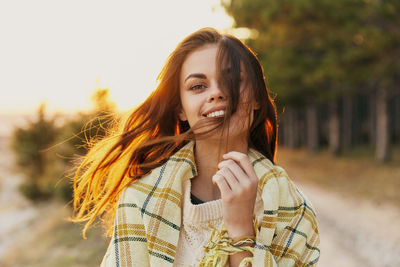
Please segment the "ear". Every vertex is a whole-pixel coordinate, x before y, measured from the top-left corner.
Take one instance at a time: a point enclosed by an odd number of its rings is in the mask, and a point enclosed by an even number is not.
[[[187,117],[183,109],[179,112],[179,114],[178,115],[180,120],[183,121],[187,121]]]

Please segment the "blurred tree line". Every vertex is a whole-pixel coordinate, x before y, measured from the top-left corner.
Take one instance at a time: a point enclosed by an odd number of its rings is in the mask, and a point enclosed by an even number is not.
[[[279,111],[279,143],[292,148],[305,146],[311,151],[317,151],[326,146],[336,155],[340,155],[345,149],[360,145],[369,145],[375,149],[376,158],[382,162],[390,160],[392,145],[400,143],[400,1],[394,0],[291,0],[223,0],[222,4],[235,21],[235,27],[249,29],[252,34],[246,41],[258,55],[267,75],[267,83],[277,95],[276,103]],[[22,192],[31,199],[44,199],[56,196],[69,201],[72,195],[71,174],[64,170],[73,170],[73,160],[87,152],[87,145],[91,138],[100,138],[105,135],[108,125],[113,122],[115,107],[110,101],[107,88],[96,91],[93,97],[95,106],[92,111],[65,118],[61,124],[57,123],[59,117],[46,118],[44,104],[39,108],[37,120],[30,121],[26,127],[16,129],[13,135],[12,146],[16,154],[17,164],[26,175],[27,179],[21,187]]]
[[[234,18],[236,28],[246,28],[251,31],[250,38],[245,41],[258,55],[264,68],[271,91],[277,94],[276,102],[279,110],[279,143],[292,148],[305,146],[312,152],[327,146],[335,155],[339,155],[346,149],[359,145],[369,145],[375,149],[376,158],[383,162],[390,160],[392,144],[400,144],[400,1],[394,0],[290,0],[222,0],[222,4],[230,15]]]
[[[25,175],[26,179],[20,186],[21,193],[31,200],[44,200],[52,198],[58,198],[67,202],[72,199],[72,183],[71,179],[74,174],[74,165],[79,158],[85,155],[89,144],[97,139],[106,136],[108,126],[115,120],[115,104],[110,100],[108,89],[98,89],[92,96],[94,106],[93,110],[86,112],[81,112],[68,117],[58,115],[48,116],[45,111],[45,105],[43,104],[39,107],[36,119],[28,121],[27,126],[16,128],[13,133],[11,143],[12,149],[15,154],[17,168]]]

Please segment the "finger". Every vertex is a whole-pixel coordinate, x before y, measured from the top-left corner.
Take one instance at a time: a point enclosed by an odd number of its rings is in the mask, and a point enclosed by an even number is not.
[[[254,168],[249,160],[247,155],[239,152],[233,151],[232,151],[223,155],[223,158],[226,159],[231,159],[238,163],[244,171],[248,176],[253,178],[257,178]]]
[[[218,167],[219,169],[228,168],[234,175],[238,180],[239,182],[243,179],[248,179],[248,176],[240,166],[240,165],[233,160],[232,159],[228,159],[228,160],[221,161],[218,165]]]
[[[253,179],[252,179],[244,173],[237,163],[232,160],[228,160],[228,161],[224,163],[228,166],[223,168],[219,171],[225,177],[233,192],[236,194],[240,195],[246,192],[248,192],[252,190],[258,183],[258,182],[257,178]],[[231,167],[232,168],[236,169],[236,172],[240,172],[240,175],[231,171]]]
[[[231,191],[231,189],[229,185],[226,181],[224,177],[218,174],[215,174],[212,178],[213,183],[215,183],[218,187],[221,193],[221,198],[226,198],[224,197],[230,195]]]
[[[233,191],[237,191],[240,186],[240,182],[239,181],[231,171],[227,168],[223,168],[218,171],[217,174],[224,177],[232,192]]]

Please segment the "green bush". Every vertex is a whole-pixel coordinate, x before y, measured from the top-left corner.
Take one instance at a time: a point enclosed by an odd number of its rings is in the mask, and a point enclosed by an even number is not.
[[[44,177],[48,171],[49,162],[53,158],[51,154],[47,149],[54,143],[59,133],[59,129],[56,125],[55,121],[55,117],[47,119],[45,113],[45,106],[43,103],[39,108],[36,120],[29,121],[26,127],[16,128],[12,137],[11,145],[15,155],[17,166],[26,177],[26,181],[20,187],[21,192],[28,198],[33,200],[46,199],[50,197],[52,193],[48,186],[41,182],[42,177]]]
[[[55,197],[67,202],[72,200],[72,178],[75,164],[79,157],[84,156],[87,152],[87,143],[104,137],[110,124],[114,120],[113,111],[115,106],[109,99],[108,89],[101,89],[96,91],[92,98],[94,101],[94,109],[86,113],[79,113],[72,118],[68,118],[58,127],[56,121],[60,117],[56,116],[49,118],[45,113],[45,105],[43,104],[39,107],[36,119],[29,121],[26,127],[15,128],[12,138],[12,148],[15,154],[17,168],[25,175],[26,179],[20,186],[21,193],[29,199],[36,201],[43,200]]]

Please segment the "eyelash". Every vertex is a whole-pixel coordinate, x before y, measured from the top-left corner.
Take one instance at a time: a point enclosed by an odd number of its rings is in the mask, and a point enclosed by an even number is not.
[[[194,85],[189,87],[190,92],[191,91],[194,91],[202,89],[207,86],[203,84],[196,84]],[[241,75],[240,80],[240,85],[243,81],[243,78]]]
[[[191,90],[199,90],[204,88],[206,86],[202,84],[196,84],[192,86],[188,89]]]

